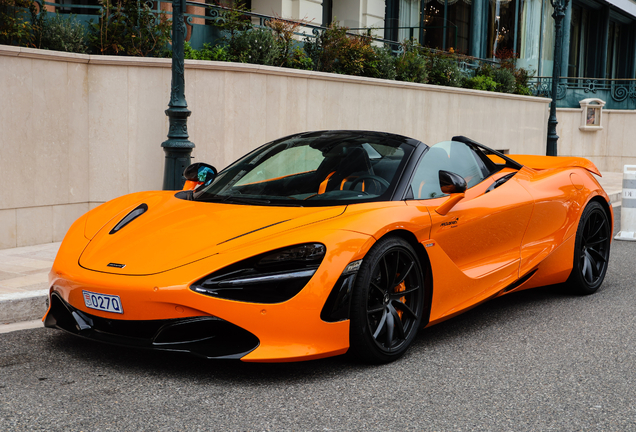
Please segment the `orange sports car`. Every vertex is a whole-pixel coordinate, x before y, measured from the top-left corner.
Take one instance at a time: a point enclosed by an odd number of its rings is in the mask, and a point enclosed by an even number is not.
[[[419,329],[443,321],[494,297],[529,288],[566,282],[579,294],[591,294],[601,286],[608,266],[613,215],[608,197],[592,174],[601,175],[589,160],[573,157],[507,156],[462,136],[430,146],[413,139],[386,133],[359,131],[324,131],[295,134],[263,145],[218,173],[212,166],[199,163],[187,168],[185,190],[132,193],[108,202],[81,216],[67,232],[50,274],[50,306],[43,320],[47,327],[55,327],[84,338],[125,346],[186,352],[209,358],[264,362],[308,360],[351,352],[364,361],[379,363],[395,360],[407,350]]]

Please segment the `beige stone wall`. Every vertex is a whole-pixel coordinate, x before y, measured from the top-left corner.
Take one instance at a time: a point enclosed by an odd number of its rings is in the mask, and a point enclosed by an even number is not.
[[[601,172],[623,172],[623,165],[636,165],[636,110],[603,110],[601,125],[604,129],[597,131],[580,131],[581,121],[581,108],[577,109],[557,109],[558,155],[563,156],[581,156],[589,159],[595,163]]]
[[[162,186],[164,155],[160,145],[167,137],[168,121],[165,114],[170,90],[170,60],[67,54],[0,45],[0,192],[0,249],[60,240],[72,222],[84,212],[100,203],[130,192],[158,189]],[[220,169],[260,144],[296,132],[327,129],[366,129],[398,133],[430,143],[449,139],[454,135],[466,135],[493,147],[518,152],[538,154],[544,153],[548,104],[547,99],[490,93],[477,91],[243,64],[186,61],[186,96],[192,115],[188,121],[190,138],[195,144],[194,160],[208,162]]]

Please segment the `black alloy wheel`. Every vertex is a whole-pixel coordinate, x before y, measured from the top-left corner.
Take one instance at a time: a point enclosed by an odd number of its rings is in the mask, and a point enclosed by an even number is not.
[[[584,295],[591,294],[597,291],[604,279],[607,270],[610,250],[611,232],[610,224],[606,213],[600,203],[593,201],[586,206],[581,217],[576,234],[574,256],[573,269],[567,283],[576,293]]]
[[[352,301],[350,339],[351,352],[363,361],[371,363],[387,363],[395,360],[406,352],[421,325],[426,287],[420,264],[416,254],[410,244],[401,238],[392,237],[381,240],[373,246],[363,261],[356,279]]]

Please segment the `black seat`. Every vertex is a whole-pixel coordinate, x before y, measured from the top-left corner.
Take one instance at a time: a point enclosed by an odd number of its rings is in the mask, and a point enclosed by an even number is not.
[[[335,173],[330,178],[326,190],[327,191],[338,189],[345,189],[343,182],[345,179],[353,180],[357,177],[364,175],[373,175],[374,173],[367,152],[360,147],[344,149],[349,151],[347,154],[343,154],[341,159],[335,169]]]

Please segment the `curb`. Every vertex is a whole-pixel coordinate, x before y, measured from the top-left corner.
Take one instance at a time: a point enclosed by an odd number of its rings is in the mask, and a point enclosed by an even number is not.
[[[610,201],[613,207],[616,207],[621,205],[622,195],[622,189],[621,191],[615,192],[607,192],[610,199]]]
[[[41,290],[7,294],[0,294],[0,323],[6,324],[19,322],[30,321],[42,318],[47,309],[48,290]]]

